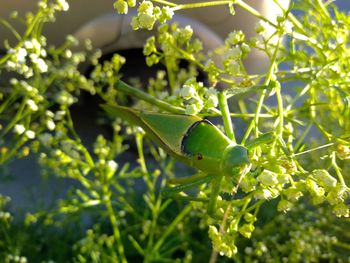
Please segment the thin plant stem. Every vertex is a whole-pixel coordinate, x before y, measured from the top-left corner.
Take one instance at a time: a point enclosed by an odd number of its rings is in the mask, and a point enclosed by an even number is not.
[[[341,185],[345,187],[349,190],[350,190],[347,186],[344,179],[339,167],[336,162],[336,155],[334,151],[331,157],[332,162],[332,166],[334,169],[336,173]]]
[[[255,114],[255,118],[251,121],[244,135],[241,143],[244,144],[248,138],[253,128],[255,127],[255,136],[257,137],[259,136],[258,131],[258,124],[260,112],[261,111],[264,100],[267,93],[267,89],[264,89],[259,99]],[[280,43],[281,41],[281,36],[280,36],[276,45],[274,53],[265,79],[263,85],[264,85],[268,86],[273,75],[273,73],[275,69],[275,61],[276,61]]]
[[[0,19],[0,23],[4,25],[4,26],[10,30],[17,40],[21,40],[21,38],[20,34],[16,31],[14,27],[13,27],[5,20],[1,18]]]
[[[232,207],[232,204],[229,204],[226,209],[224,215],[224,216],[220,225],[220,232],[223,236],[225,232],[225,228],[229,213]],[[218,255],[218,251],[216,251],[213,247],[212,252],[210,258],[209,263],[215,263],[217,260]]]
[[[228,105],[225,91],[221,91],[218,95],[219,105],[222,114],[222,118],[224,123],[225,130],[228,137],[230,139],[234,142],[236,142],[235,135],[233,130],[232,121],[230,117],[230,113]]]
[[[111,202],[110,196],[111,194],[108,188],[108,185],[104,185],[103,190],[104,195],[103,198],[104,204],[107,209],[109,219],[112,227],[115,240],[117,244],[117,250],[122,263],[127,263],[127,260],[125,256],[124,248],[123,244],[121,240],[121,236],[117,221],[117,218]]]
[[[180,212],[166,229],[162,235],[158,240],[154,246],[154,250],[156,251],[159,250],[162,245],[165,241],[168,236],[174,231],[179,222],[181,222],[193,209],[191,204],[189,204]]]
[[[322,145],[315,148],[314,148],[300,152],[294,154],[293,153],[291,157],[293,157],[305,154],[311,152],[319,150],[325,148],[330,147],[335,145],[335,143],[327,143],[329,144]]]
[[[67,123],[69,128],[75,139],[79,144],[82,152],[87,162],[91,169],[93,169],[95,166],[93,159],[88,151],[81,141],[81,140],[78,134],[76,133],[71,115],[69,110],[66,111],[67,115]]]
[[[161,0],[152,0],[152,2],[154,2],[165,5],[172,7],[174,7],[178,5],[169,1]]]
[[[32,22],[28,27],[22,38],[13,49],[16,50],[20,47],[22,46],[25,41],[30,35],[33,31],[35,27],[39,21],[41,17],[42,13],[42,12],[39,11],[35,16],[32,21]],[[12,55],[13,54],[7,53],[6,55],[1,58],[0,59],[0,65],[1,65],[7,61]]]
[[[278,107],[278,111],[279,115],[278,116],[279,120],[277,130],[277,135],[281,137],[282,138],[283,129],[284,121],[284,112],[283,101],[281,92],[281,88],[279,87],[275,89],[277,101]]]
[[[186,9],[199,8],[213,6],[223,5],[227,5],[233,3],[233,1],[231,0],[225,0],[223,1],[215,1],[203,2],[195,3],[183,4],[177,5],[177,6],[172,8],[174,11]]]
[[[272,26],[276,28],[278,27],[277,25],[264,16],[258,11],[252,7],[248,4],[243,1],[239,0],[237,0],[233,2],[242,8],[247,11],[254,16],[266,22]]]

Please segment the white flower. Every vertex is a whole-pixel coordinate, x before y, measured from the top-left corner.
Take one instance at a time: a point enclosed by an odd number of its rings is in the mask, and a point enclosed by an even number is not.
[[[29,139],[34,139],[35,137],[35,132],[31,130],[27,130],[25,133],[26,137]]]
[[[115,172],[118,166],[116,162],[113,160],[109,160],[107,163],[108,168],[112,171]]]
[[[41,45],[37,39],[35,38],[32,39],[33,48],[38,51],[39,50],[41,49]],[[42,42],[42,37],[41,40]]]
[[[320,185],[326,188],[331,188],[336,186],[337,182],[338,181],[325,170],[319,169],[317,169],[312,171],[312,174]]]
[[[39,57],[36,53],[31,53],[29,56],[31,60],[33,63],[37,63],[37,61]]]
[[[21,80],[20,83],[20,84],[23,88],[24,90],[28,92],[32,92],[34,89],[33,87],[29,85],[26,81]]]
[[[47,128],[51,131],[55,129],[56,126],[54,122],[52,121],[54,120],[49,119],[51,120],[47,120],[46,124]]]
[[[57,3],[60,8],[60,10],[64,11],[68,11],[69,7],[68,1],[67,3],[66,0],[57,0]]]
[[[217,91],[213,88],[212,87],[210,88],[205,90],[205,97],[207,98],[206,103],[206,105],[208,108],[217,107],[218,103]]]
[[[16,124],[14,127],[14,132],[18,134],[23,134],[25,130],[25,127],[21,124]]]
[[[66,51],[65,49],[64,56],[68,59],[72,57],[72,51],[68,49]]]
[[[265,185],[269,186],[276,185],[278,183],[277,174],[273,172],[266,169],[257,177],[258,181]]]
[[[52,118],[55,116],[53,112],[49,110],[46,110],[45,113],[46,116]]]
[[[17,52],[17,59],[18,63],[24,64],[25,63],[25,59],[27,55],[27,53],[26,49],[22,48],[19,48]]]
[[[201,110],[199,109],[198,108],[196,104],[188,104],[190,105],[186,105],[186,108],[185,113],[189,115],[193,115],[199,112]]]
[[[54,119],[57,120],[62,120],[63,118],[66,114],[66,112],[61,110],[62,111],[57,111],[55,114],[55,115]]]
[[[37,111],[39,109],[37,105],[32,99],[28,99],[27,102],[26,102],[29,107],[32,111]]]
[[[24,47],[27,49],[32,49],[33,47],[33,43],[31,41],[27,40],[24,42]]]
[[[268,200],[272,198],[272,193],[267,189],[261,189],[257,190],[254,194],[254,197],[259,200]]]
[[[182,89],[180,91],[180,96],[185,99],[189,99],[197,96],[197,92],[195,88],[194,89],[193,85],[184,85]]]
[[[138,9],[138,12],[146,14],[153,15],[153,3],[150,1],[143,1],[140,5]]]
[[[250,52],[251,50],[251,48],[245,43],[243,43],[240,48],[241,48],[242,52],[246,54]]]
[[[6,67],[11,70],[15,70],[16,69],[16,65],[13,61],[9,60],[6,62]]]
[[[128,12],[128,5],[126,1],[122,0],[117,0],[114,4],[114,8],[117,9],[118,13],[121,14],[127,14]]]
[[[43,72],[41,73],[47,72],[48,68],[48,67],[44,60],[40,58],[38,58],[36,62],[37,65],[39,70],[41,71],[39,72]]]
[[[262,33],[262,32],[266,31],[266,30],[268,26],[268,24],[264,21],[260,20],[256,25],[255,27],[255,31],[258,33]]]
[[[227,54],[226,55],[227,58],[233,59],[237,59],[241,58],[242,54],[242,52],[240,48],[241,47],[235,46],[228,50]]]
[[[17,79],[15,78],[11,78],[10,80],[10,84],[13,85],[17,85],[19,83]]]

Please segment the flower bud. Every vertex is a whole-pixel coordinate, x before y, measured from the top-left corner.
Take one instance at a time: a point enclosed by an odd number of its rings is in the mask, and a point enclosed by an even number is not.
[[[350,159],[350,147],[345,145],[339,144],[337,147],[336,151],[337,155],[341,160]]]
[[[244,224],[243,226],[239,228],[239,233],[243,236],[247,238],[250,238],[255,228],[254,227],[252,224]]]
[[[327,189],[327,188],[331,188],[336,186],[337,182],[337,180],[333,177],[325,170],[318,169],[312,171],[312,174],[315,178],[318,183],[322,186]]]
[[[275,173],[266,169],[257,177],[258,181],[267,186],[272,186],[278,184],[278,175]]]
[[[128,6],[127,2],[126,2],[123,0],[117,0],[114,4],[114,8],[117,9],[118,13],[121,14],[127,14],[128,12]]]
[[[277,210],[281,212],[287,213],[285,212],[289,211],[292,208],[294,204],[291,202],[287,200],[283,199],[278,203],[278,205]]]
[[[350,213],[350,210],[349,209],[345,204],[341,203],[333,207],[333,213],[338,217],[349,217]]]

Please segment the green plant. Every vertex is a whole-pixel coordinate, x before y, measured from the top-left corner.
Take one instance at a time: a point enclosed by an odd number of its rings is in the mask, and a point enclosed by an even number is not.
[[[74,52],[75,38],[69,37],[61,47],[47,47],[42,31],[44,24],[53,21],[57,11],[67,11],[70,5],[63,0],[52,2],[44,0],[39,2],[37,13],[26,15],[24,35],[19,34],[8,22],[1,18],[0,23],[12,31],[17,40],[15,44],[5,43],[7,53],[0,58],[0,69],[4,79],[0,93],[0,163],[2,167],[12,161],[34,153],[45,175],[72,179],[75,183],[67,195],[52,207],[28,213],[24,220],[12,221],[6,198],[0,197],[0,232],[5,238],[0,240],[0,256],[7,262],[67,262],[124,262],[128,261],[163,262],[178,261],[193,262],[212,261],[233,259],[237,261],[289,261],[348,260],[349,235],[340,229],[348,227],[349,207],[350,112],[349,107],[349,59],[348,34],[350,27],[350,17],[331,4],[320,1],[295,1],[274,20],[269,20],[243,1],[211,1],[199,3],[177,4],[164,0],[138,2],[138,12],[132,23],[133,29],[152,29],[159,21],[158,34],[148,39],[143,49],[148,66],[161,63],[165,67],[151,79],[144,90],[133,87],[122,81],[119,72],[125,62],[124,58],[116,54],[108,61],[98,61],[102,53],[93,49],[88,41],[85,45],[85,51]],[[76,128],[71,109],[80,99],[83,91],[108,103],[125,103],[127,96],[135,98],[135,108],[171,115],[188,114],[204,117],[222,117],[224,138],[244,146],[273,132],[270,143],[251,143],[249,154],[250,169],[237,181],[225,178],[216,184],[215,193],[205,184],[199,185],[194,193],[199,201],[209,199],[216,205],[210,207],[215,217],[208,216],[207,205],[202,202],[185,202],[183,193],[173,200],[162,196],[168,181],[177,182],[179,174],[190,175],[193,171],[179,166],[161,149],[149,142],[143,130],[129,126],[120,119],[110,119],[102,114],[97,121],[109,126],[111,133],[98,135],[93,146],[84,142]],[[256,27],[257,36],[249,39],[240,30],[230,33],[222,46],[210,54],[204,54],[199,40],[194,38],[191,27],[180,28],[174,24],[163,24],[182,9],[205,7],[214,5],[228,5],[233,16],[235,7],[242,8],[261,20]],[[255,49],[264,52],[269,59],[267,71],[262,74],[248,74],[242,61]],[[136,6],[136,1],[117,0],[115,6],[119,13],[128,13],[128,7]],[[77,67],[86,60],[94,67],[91,74],[85,77]],[[125,154],[132,154],[134,160],[126,163],[118,160]],[[198,78],[199,71],[208,77],[205,85]],[[135,141],[136,153],[129,153],[131,141]],[[188,68],[180,67],[180,61],[188,61]],[[218,54],[223,58],[219,63],[213,58]],[[5,78],[9,72],[13,76],[8,82]],[[191,178],[204,177],[196,172]],[[291,215],[296,219],[297,224],[288,219]],[[20,19],[15,12],[11,19]],[[213,250],[208,252],[211,241]]]

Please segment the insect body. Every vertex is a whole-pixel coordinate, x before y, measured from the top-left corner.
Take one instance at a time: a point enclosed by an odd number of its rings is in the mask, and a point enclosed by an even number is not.
[[[112,116],[118,116],[130,122],[143,128],[148,136],[159,146],[175,158],[188,165],[197,168],[208,175],[204,177],[191,177],[190,179],[184,180],[186,183],[173,188],[168,192],[179,192],[207,182],[212,182],[212,189],[211,196],[209,200],[208,210],[210,214],[214,213],[217,198],[220,191],[220,183],[223,176],[228,176],[237,182],[241,174],[250,164],[248,157],[248,151],[246,147],[234,143],[215,126],[207,120],[194,116],[157,113],[139,111],[125,107],[120,106],[102,105],[103,109]]]

